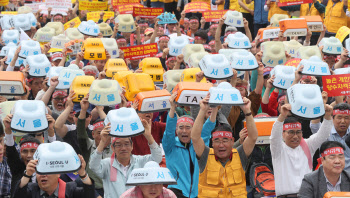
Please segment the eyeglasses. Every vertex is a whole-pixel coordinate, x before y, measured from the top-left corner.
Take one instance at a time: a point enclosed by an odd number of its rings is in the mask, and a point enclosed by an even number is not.
[[[336,160],[334,159],[339,158],[341,160],[345,158],[344,154],[339,154],[337,155],[330,155],[329,154],[328,159],[332,160]]]
[[[121,143],[116,143],[115,146],[117,148],[123,148],[121,147],[129,148],[131,145],[131,143],[119,144]]]
[[[226,144],[230,143],[230,139],[223,139],[222,141],[217,139],[215,139],[214,141],[213,139],[213,144],[220,145],[221,143],[225,145],[228,145]]]
[[[301,136],[302,135],[302,131],[294,131],[290,130],[288,131],[283,131],[285,132],[289,135],[287,136],[292,136],[290,137],[296,136],[294,135]]]

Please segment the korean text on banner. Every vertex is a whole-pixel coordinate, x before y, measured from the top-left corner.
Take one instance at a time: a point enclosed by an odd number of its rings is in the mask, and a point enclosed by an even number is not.
[[[220,20],[220,18],[222,18],[225,14],[228,11],[226,10],[212,10],[208,11],[205,11],[202,13],[204,18],[206,22],[216,22]]]
[[[142,18],[152,18],[156,17],[160,15],[164,12],[164,9],[162,8],[149,8],[137,7],[133,7],[133,15],[134,17],[139,16]]]
[[[110,0],[112,1],[112,5],[114,9],[115,8],[120,5],[131,4],[136,4],[140,3],[140,0]]]
[[[294,58],[289,60],[283,65],[289,66],[293,66],[297,68],[302,59],[298,58]]]
[[[313,3],[313,0],[281,0],[278,2],[278,6],[280,7],[285,6],[296,5],[308,3]]]
[[[100,18],[100,13],[102,13],[98,11],[96,12],[88,12],[87,15],[87,20],[93,20],[94,22],[98,22],[98,21]],[[110,18],[113,17],[114,17],[114,12],[110,11],[104,11],[103,21],[105,21]]]
[[[118,10],[120,14],[132,14],[133,12],[133,8],[136,7],[143,7],[143,5],[142,5],[138,3],[139,4],[131,4],[121,5],[117,6],[117,10]]]
[[[97,11],[102,11],[107,10],[107,6],[108,4],[107,0],[106,2],[93,1],[91,2],[87,1],[79,0],[79,10]]]
[[[204,2],[194,2],[186,4],[185,8],[184,6],[185,13],[194,12],[201,12],[210,10],[210,5]]]
[[[73,19],[64,24],[64,28],[65,30],[69,28],[70,27],[70,23],[72,22],[76,23],[74,25],[74,28],[76,28],[80,25],[81,21],[80,21],[79,17],[77,17]]]
[[[24,6],[28,6],[28,7],[32,8],[32,12],[35,13],[39,10],[39,6],[43,4],[44,3],[38,3],[32,2],[34,3],[25,3]]]
[[[55,9],[59,9],[66,10],[66,13],[70,7],[71,9],[72,7],[72,5],[71,0],[46,0],[45,3],[47,8],[53,8],[53,10]]]
[[[3,15],[16,15],[19,13],[16,11],[4,11],[0,13]]]
[[[0,0],[0,6],[5,6],[9,4],[9,0]]]
[[[350,74],[343,74],[339,75],[336,75],[322,76],[323,88],[328,94],[328,97],[341,96],[346,95],[350,95]]]
[[[158,47],[156,43],[151,43],[153,44],[140,45],[128,47],[122,47],[119,49],[123,50],[124,54],[124,59],[128,58],[131,60],[141,59],[144,58],[148,57],[152,57],[156,55],[158,51]]]
[[[340,27],[342,28],[339,28],[337,32],[335,37],[338,38],[342,43],[343,41],[348,34],[349,36],[350,30],[348,27],[344,26]]]

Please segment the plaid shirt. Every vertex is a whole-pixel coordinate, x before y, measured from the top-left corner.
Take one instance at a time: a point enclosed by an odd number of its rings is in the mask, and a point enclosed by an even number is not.
[[[123,193],[120,198],[143,198],[143,195],[141,189],[137,186],[135,187],[130,189]],[[176,196],[172,191],[168,189],[163,187],[163,190],[161,195],[156,198],[176,198]]]
[[[7,163],[7,159],[5,156],[2,163],[0,163],[0,196],[10,195],[11,183],[12,176],[10,170],[10,169]]]

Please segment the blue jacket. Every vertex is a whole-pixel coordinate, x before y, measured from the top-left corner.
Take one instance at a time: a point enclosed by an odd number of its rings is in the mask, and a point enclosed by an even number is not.
[[[268,24],[268,11],[266,11],[264,10],[265,0],[254,0],[254,24]]]
[[[181,190],[185,197],[193,198],[198,196],[198,187],[199,171],[199,167],[194,148],[192,142],[190,144],[189,149],[186,149],[177,136],[175,136],[176,125],[177,123],[177,118],[176,113],[172,119],[168,114],[166,123],[167,123],[165,131],[162,140],[162,144],[165,154],[167,168],[168,168],[177,180],[177,185],[169,185],[168,188],[175,188]],[[216,122],[212,122],[208,119],[203,126],[203,128],[201,136],[208,147],[210,139],[211,132],[215,127]],[[194,166],[194,173],[192,176],[190,173],[190,158]]]

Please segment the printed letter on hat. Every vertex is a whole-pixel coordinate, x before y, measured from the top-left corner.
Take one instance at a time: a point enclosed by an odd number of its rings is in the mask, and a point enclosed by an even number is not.
[[[139,92],[136,96],[135,100],[138,101],[139,106],[138,107],[138,112],[144,113],[151,112],[155,112],[166,111],[170,109],[170,106],[169,99],[171,95],[168,91],[163,89],[163,90],[148,91],[144,92]]]
[[[199,105],[200,100],[202,100],[208,94],[209,90],[212,86],[212,84],[210,83],[187,82],[181,82],[176,85],[176,86],[173,91],[178,93],[177,97],[175,98],[175,102],[180,105],[192,105],[194,106]]]
[[[243,100],[239,90],[231,86],[231,84],[227,82],[222,82],[216,87],[211,87],[209,90],[210,94],[209,105],[213,106],[224,105],[244,105]]]

